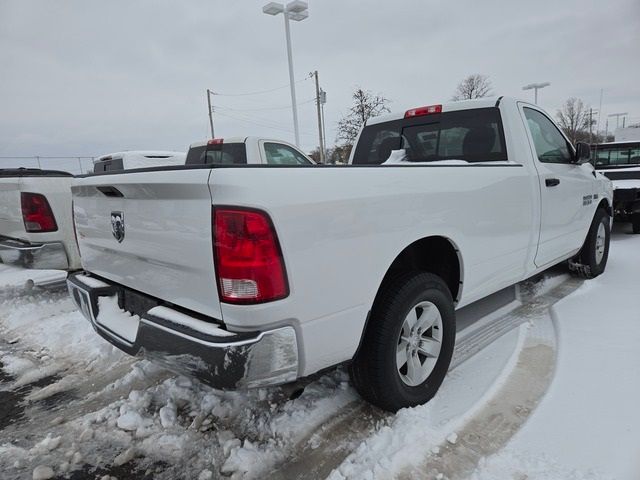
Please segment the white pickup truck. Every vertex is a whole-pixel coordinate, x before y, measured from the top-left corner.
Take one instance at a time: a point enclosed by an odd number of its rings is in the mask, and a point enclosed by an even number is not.
[[[572,146],[546,113],[533,104],[502,97],[418,108],[367,121],[352,153],[349,167],[214,163],[141,170],[133,173],[94,175],[76,179],[73,188],[75,219],[84,272],[70,276],[67,283],[74,301],[102,337],[131,355],[144,355],[180,372],[191,373],[216,388],[243,388],[289,382],[337,364],[349,362],[353,383],[364,398],[389,411],[426,402],[436,393],[447,372],[455,343],[455,310],[566,260],[574,271],[589,278],[603,273],[608,257],[612,194],[610,180],[593,172],[587,144]]]
[[[23,168],[0,169],[0,258],[4,264],[18,265],[27,268],[76,270],[81,267],[79,254],[73,231],[71,196],[71,184],[74,176],[69,173],[60,171]]]
[[[186,159],[186,165],[220,164],[227,165],[308,165],[316,164],[313,160],[292,145],[280,140],[251,136],[246,137],[217,138],[191,144]]]

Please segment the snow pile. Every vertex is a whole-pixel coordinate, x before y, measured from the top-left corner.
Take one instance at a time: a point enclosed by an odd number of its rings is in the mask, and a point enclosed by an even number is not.
[[[488,459],[481,460],[478,470],[471,475],[470,480],[497,480],[512,479],[545,480],[613,480],[612,476],[588,470],[584,471],[565,467],[545,454],[533,455],[516,452],[508,448]]]
[[[0,314],[0,335],[11,344],[19,344],[22,353],[18,354],[10,351],[0,351],[0,360],[5,366],[5,370],[16,378],[17,384],[26,384],[67,369],[77,370],[78,364],[90,369],[105,362],[114,363],[125,356],[97,335],[96,335],[88,321],[78,312],[65,291],[53,293],[43,292],[35,292],[5,299]]]

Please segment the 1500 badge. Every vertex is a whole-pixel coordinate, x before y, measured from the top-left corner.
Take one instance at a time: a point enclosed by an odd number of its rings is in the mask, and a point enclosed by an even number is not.
[[[594,195],[585,195],[587,196],[583,196],[583,206],[591,205],[593,201]]]

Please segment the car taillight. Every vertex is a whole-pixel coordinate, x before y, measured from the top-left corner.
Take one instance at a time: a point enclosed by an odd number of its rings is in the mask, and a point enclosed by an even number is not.
[[[229,303],[242,304],[262,303],[285,298],[289,293],[288,283],[283,258],[274,227],[268,215],[264,212],[256,210],[239,208],[217,208],[213,209],[213,242],[215,265],[221,301]]]
[[[439,105],[433,105],[421,107],[416,108],[408,110],[405,113],[404,118],[409,118],[439,113],[443,112],[442,111],[442,105],[438,104]]]
[[[41,233],[57,231],[57,226],[56,221],[49,204],[45,196],[35,193],[21,192],[21,207],[25,230],[31,233],[37,232]]]

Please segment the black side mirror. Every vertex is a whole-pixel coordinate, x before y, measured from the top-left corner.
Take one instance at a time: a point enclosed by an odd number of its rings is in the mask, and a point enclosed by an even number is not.
[[[591,149],[589,144],[582,142],[576,142],[576,147],[575,164],[581,164],[586,163],[590,161],[591,153]]]

